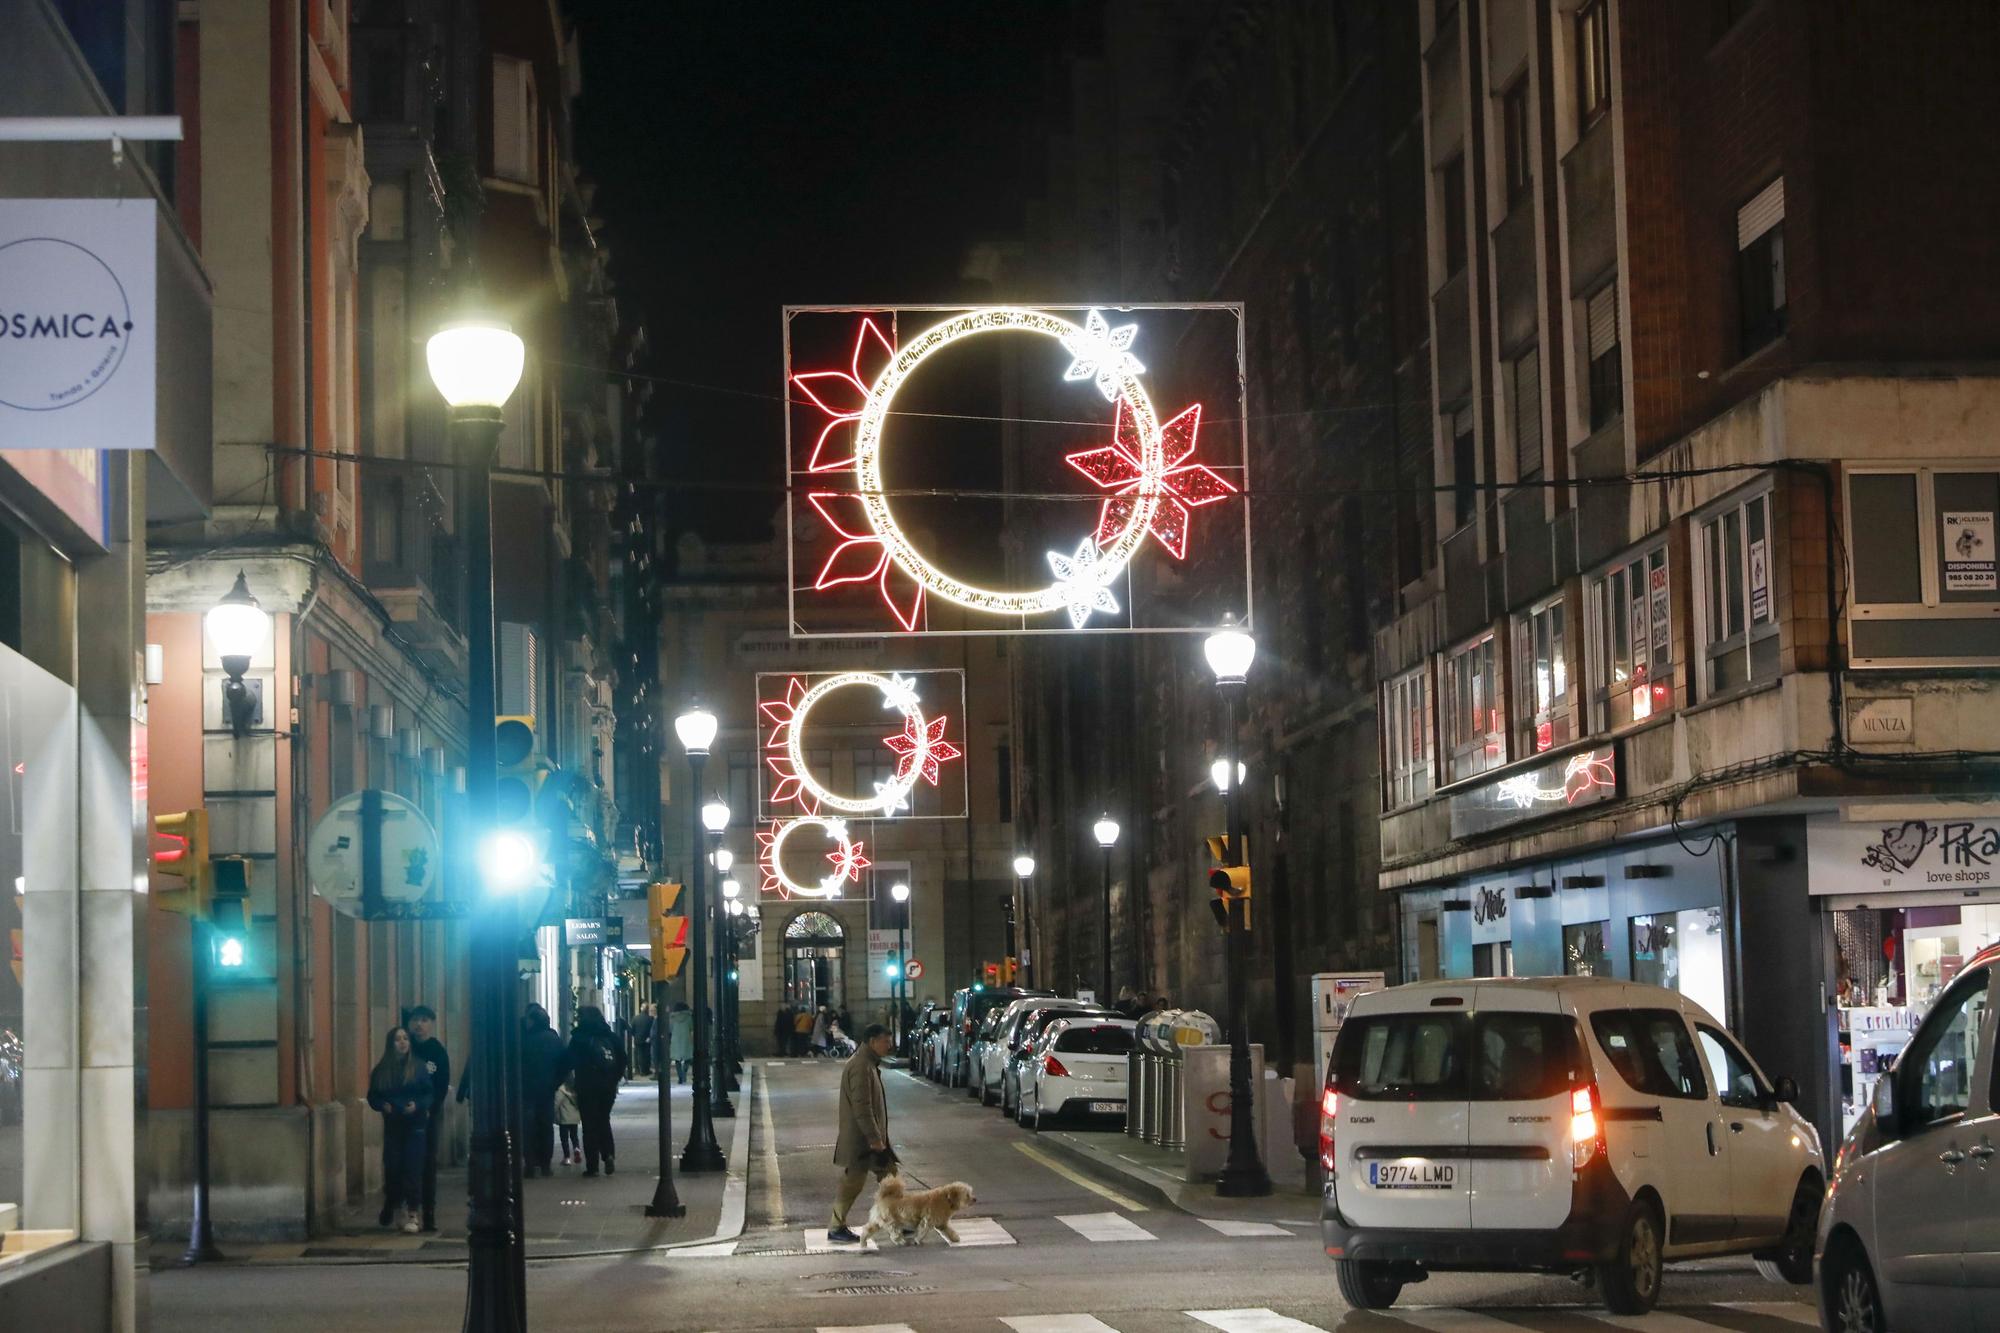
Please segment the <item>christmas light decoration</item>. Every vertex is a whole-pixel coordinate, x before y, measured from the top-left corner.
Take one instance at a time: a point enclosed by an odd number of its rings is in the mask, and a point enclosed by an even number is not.
[[[1543,786],[1537,774],[1518,775],[1501,780],[1497,788],[1497,799],[1525,810],[1539,804],[1573,804],[1594,788],[1616,788],[1616,775],[1609,755],[1601,751],[1585,751],[1572,756],[1567,760],[1560,785]]]
[[[887,818],[909,805],[909,796],[919,778],[937,787],[943,762],[962,757],[962,749],[945,739],[947,716],[925,717],[915,685],[908,677],[856,671],[831,674],[809,685],[800,677],[787,678],[784,699],[763,700],[758,707],[773,726],[764,748],[779,753],[767,756],[766,763],[779,780],[768,799],[773,807],[795,802],[815,816],[823,807],[847,814],[879,814]],[[871,796],[836,793],[809,769],[804,748],[805,723],[814,707],[839,689],[859,686],[871,687],[881,692],[885,708],[901,714],[903,730],[884,739],[884,746],[899,757],[893,778],[875,783]]]
[[[817,476],[851,471],[854,489],[809,491],[806,498],[839,540],[814,579],[815,590],[872,581],[903,630],[916,631],[926,598],[934,596],[974,611],[1024,618],[1062,611],[1080,629],[1094,613],[1120,610],[1113,588],[1150,534],[1177,558],[1185,557],[1191,509],[1219,500],[1237,489],[1206,466],[1191,462],[1200,418],[1199,405],[1183,410],[1164,427],[1140,378],[1146,368],[1132,352],[1138,324],[1111,325],[1100,310],[1089,311],[1081,327],[1048,311],[993,306],[948,317],[896,349],[873,318],[861,319],[847,368],[792,375],[802,395],[827,416],[805,470]],[[937,566],[918,550],[891,513],[883,477],[883,431],[898,391],[929,357],[963,339],[993,332],[1029,333],[1053,339],[1072,357],[1063,379],[1091,383],[1116,407],[1112,445],[1072,454],[1070,464],[1111,494],[1101,505],[1096,531],[1075,550],[1046,553],[1054,579],[1040,589],[998,590],[966,583]],[[870,381],[869,370],[886,356],[886,361]]]
[[[763,871],[762,890],[789,899],[795,897],[827,899],[841,897],[846,882],[860,882],[861,874],[871,863],[864,854],[863,844],[851,838],[845,820],[825,818],[816,814],[772,822],[771,829],[757,833],[760,867]],[[811,884],[794,879],[784,868],[783,855],[786,842],[797,830],[808,827],[819,828],[836,848],[825,857],[834,867],[832,872]]]

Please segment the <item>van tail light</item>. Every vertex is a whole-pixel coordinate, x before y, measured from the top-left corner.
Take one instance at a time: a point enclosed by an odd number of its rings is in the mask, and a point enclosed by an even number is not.
[[[1597,1090],[1594,1083],[1579,1086],[1572,1091],[1572,1111],[1570,1133],[1573,1167],[1581,1171],[1599,1152],[1606,1151]]]
[[[1052,1054],[1047,1057],[1044,1068],[1047,1076],[1062,1078],[1070,1077],[1069,1070]]]
[[[1335,1149],[1336,1131],[1338,1112],[1338,1094],[1335,1088],[1328,1086],[1324,1090],[1320,1109],[1321,1113],[1319,1139],[1320,1164],[1330,1177],[1337,1174]]]

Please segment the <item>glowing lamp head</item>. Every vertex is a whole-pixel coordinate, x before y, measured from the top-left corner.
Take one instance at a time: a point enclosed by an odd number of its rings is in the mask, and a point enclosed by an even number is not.
[[[489,833],[481,840],[478,849],[478,867],[487,888],[491,891],[506,893],[517,892],[533,882],[540,868],[540,855],[533,838],[519,829],[500,829]]]
[[[891,897],[898,903],[906,903],[910,896],[910,886],[904,882],[897,882],[891,886]]]
[[[503,321],[468,319],[448,325],[430,338],[426,348],[429,373],[442,398],[453,408],[486,408],[496,411],[504,406],[519,382],[524,368],[524,343]]]
[[[1024,853],[1015,857],[1013,861],[1013,868],[1017,876],[1024,879],[1032,876],[1036,867],[1036,862],[1033,856]]]
[[[734,905],[741,891],[740,883],[733,878],[725,878],[720,885],[725,900]]]
[[[702,807],[701,816],[704,827],[712,834],[719,834],[727,828],[730,818],[730,810],[727,804],[718,798],[710,801]]]
[[[270,618],[249,590],[245,573],[240,569],[232,588],[204,617],[206,633],[228,670],[233,664],[231,659],[239,659],[243,665],[230,673],[239,677],[253,655],[263,647],[270,632]]]
[[[1210,776],[1218,792],[1226,794],[1230,790],[1232,783],[1229,761],[1225,758],[1218,758],[1210,765]],[[1239,760],[1235,766],[1234,781],[1240,783],[1247,775],[1247,766]]]
[[[1093,832],[1100,847],[1108,849],[1116,845],[1120,832],[1120,825],[1106,813],[1093,825]]]
[[[725,905],[726,914],[732,918],[740,916],[744,910],[741,902],[732,893],[725,900]],[[735,881],[728,881],[725,885],[726,891],[736,888]]]
[[[677,717],[674,722],[676,734],[688,755],[706,755],[719,729],[719,723],[715,716],[703,706],[698,703]]]
[[[1219,684],[1240,684],[1245,681],[1256,652],[1256,642],[1252,636],[1238,627],[1233,617],[1226,615],[1223,626],[1205,639],[1204,650],[1207,661]]]
[[[717,848],[713,854],[712,860],[718,871],[726,875],[732,867],[734,859],[733,852],[726,848]]]
[[[901,970],[895,962],[885,964],[884,971],[884,975],[891,978],[895,978],[900,975]]]

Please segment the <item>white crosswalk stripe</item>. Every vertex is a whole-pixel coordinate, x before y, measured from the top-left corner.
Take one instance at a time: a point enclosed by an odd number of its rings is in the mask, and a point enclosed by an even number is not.
[[[1714,1333],[1719,1326],[1707,1321],[1667,1311],[1656,1310],[1644,1316],[1617,1315],[1592,1310],[1591,1317],[1611,1327],[1639,1330],[1643,1333]]]
[[[1199,1218],[1201,1222],[1224,1236],[1235,1237],[1290,1237],[1291,1233],[1278,1224],[1268,1222]]]
[[[1017,1241],[996,1219],[985,1217],[961,1217],[953,1220],[953,1229],[958,1232],[960,1239],[958,1243],[960,1247],[1003,1245],[1015,1245]]]
[[[908,1324],[872,1324],[856,1326],[819,1326],[816,1333],[917,1333]]]
[[[1817,1329],[1821,1326],[1816,1311],[1810,1306],[1789,1302],[1721,1302],[1723,1308],[1784,1320]]]
[[[1019,1241],[995,1219],[986,1217],[954,1218],[953,1227],[959,1234],[960,1240],[955,1248],[1014,1245]],[[838,1244],[829,1241],[826,1227],[804,1228],[802,1235],[805,1252],[812,1254],[844,1252],[857,1253],[896,1248],[899,1242],[892,1236],[878,1235],[864,1245]],[[927,1233],[925,1244],[935,1246],[948,1243],[934,1233]]]
[[[1504,1330],[1508,1333],[1517,1333],[1521,1325],[1475,1311],[1438,1307],[1425,1308],[1398,1308],[1390,1312],[1394,1317],[1434,1333],[1499,1333]]]
[[[1000,1321],[1018,1333],[1118,1333],[1115,1328],[1091,1314],[1058,1314],[1058,1315],[1003,1317]]]
[[[1199,1311],[1185,1311],[1189,1317],[1227,1333],[1327,1333],[1318,1326],[1284,1316],[1264,1308]]]
[[[1080,1215],[1058,1215],[1056,1219],[1093,1243],[1107,1243],[1153,1241],[1158,1238],[1119,1213],[1106,1212]]]

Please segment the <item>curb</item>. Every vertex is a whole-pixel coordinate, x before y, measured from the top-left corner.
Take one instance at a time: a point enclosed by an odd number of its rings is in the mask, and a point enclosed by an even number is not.
[[[1126,1171],[1102,1160],[1098,1155],[1063,1141],[1061,1137],[1044,1134],[1031,1136],[1027,1141],[1104,1183],[1143,1198],[1146,1202],[1197,1215],[1181,1198],[1182,1189],[1169,1187],[1155,1178]]]

